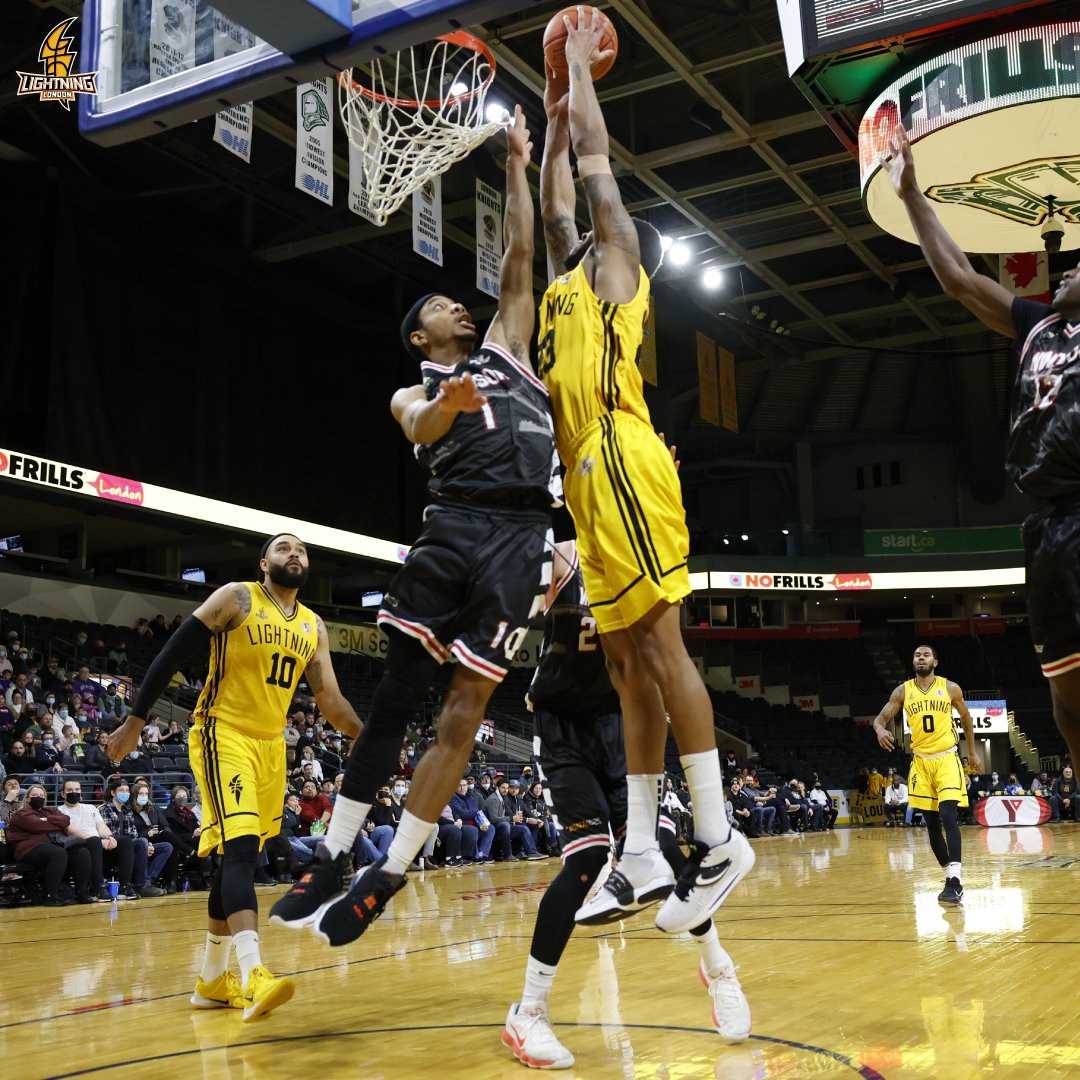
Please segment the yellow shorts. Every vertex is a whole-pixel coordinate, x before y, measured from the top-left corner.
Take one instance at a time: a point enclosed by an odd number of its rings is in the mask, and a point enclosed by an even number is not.
[[[199,855],[204,856],[214,851],[222,851],[224,842],[242,836],[253,835],[259,838],[260,849],[267,838],[280,832],[286,782],[285,742],[283,738],[261,739],[248,736],[210,716],[192,728],[189,734],[189,754],[192,774],[202,793],[202,816]]]
[[[937,811],[939,801],[957,801],[960,807],[967,807],[969,803],[963,771],[959,756],[954,752],[941,757],[929,759],[913,757],[908,779],[909,805],[912,809]]]
[[[678,474],[667,448],[649,425],[628,412],[607,413],[588,425],[571,443],[564,482],[566,501],[575,523],[581,569],[592,612],[601,634],[633,625],[660,601],[676,603],[691,592],[687,564],[689,542]]]

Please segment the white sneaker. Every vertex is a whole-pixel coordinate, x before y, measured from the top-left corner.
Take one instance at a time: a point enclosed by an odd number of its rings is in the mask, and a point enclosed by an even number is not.
[[[678,933],[689,930],[703,923],[718,909],[732,889],[753,867],[756,857],[750,845],[743,835],[732,829],[728,843],[711,847],[698,843],[686,863],[673,890],[657,914],[656,926],[666,933]]]
[[[550,1024],[545,1005],[539,1002],[522,1011],[520,1004],[514,1003],[510,1008],[501,1038],[502,1043],[510,1048],[519,1061],[532,1068],[545,1069],[563,1069],[572,1067],[575,1061],[572,1054],[560,1044]]]
[[[579,908],[575,915],[575,922],[586,925],[603,924],[618,920],[637,912],[669,895],[676,884],[671,867],[657,847],[641,854],[624,854],[612,868],[601,888]]]
[[[752,1021],[749,1003],[741,987],[734,968],[728,973],[716,978],[710,978],[702,961],[699,965],[699,975],[703,984],[709,991],[713,1004],[712,1017],[715,1028],[724,1038],[732,1042],[744,1041],[750,1034]]]

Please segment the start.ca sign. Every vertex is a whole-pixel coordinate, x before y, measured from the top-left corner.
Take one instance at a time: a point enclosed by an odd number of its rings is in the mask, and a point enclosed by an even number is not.
[[[1040,797],[1029,795],[1025,796],[991,796],[977,803],[973,810],[976,822],[987,827],[1040,825],[1048,820],[1051,812],[1049,803]]]

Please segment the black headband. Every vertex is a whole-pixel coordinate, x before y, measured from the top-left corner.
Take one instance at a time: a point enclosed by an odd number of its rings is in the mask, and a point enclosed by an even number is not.
[[[277,538],[286,535],[294,535],[296,534],[287,533],[281,532],[283,533],[274,534],[265,541],[260,552],[260,561],[265,558],[270,547]]]
[[[428,293],[417,299],[406,314],[401,324],[401,338],[406,351],[415,359],[422,360],[426,358],[422,351],[417,348],[410,340],[410,336],[418,327],[420,313],[425,304],[434,297],[441,294],[433,293]]]

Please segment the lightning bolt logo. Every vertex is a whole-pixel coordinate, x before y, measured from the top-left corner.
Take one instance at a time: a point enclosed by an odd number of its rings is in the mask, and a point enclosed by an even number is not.
[[[53,101],[59,103],[67,112],[78,94],[96,95],[96,72],[74,74],[73,70],[76,57],[75,38],[71,30],[78,17],[73,17],[63,21],[52,28],[42,42],[37,58],[43,64],[43,73],[16,72],[20,81],[18,96],[36,94],[40,101]]]

